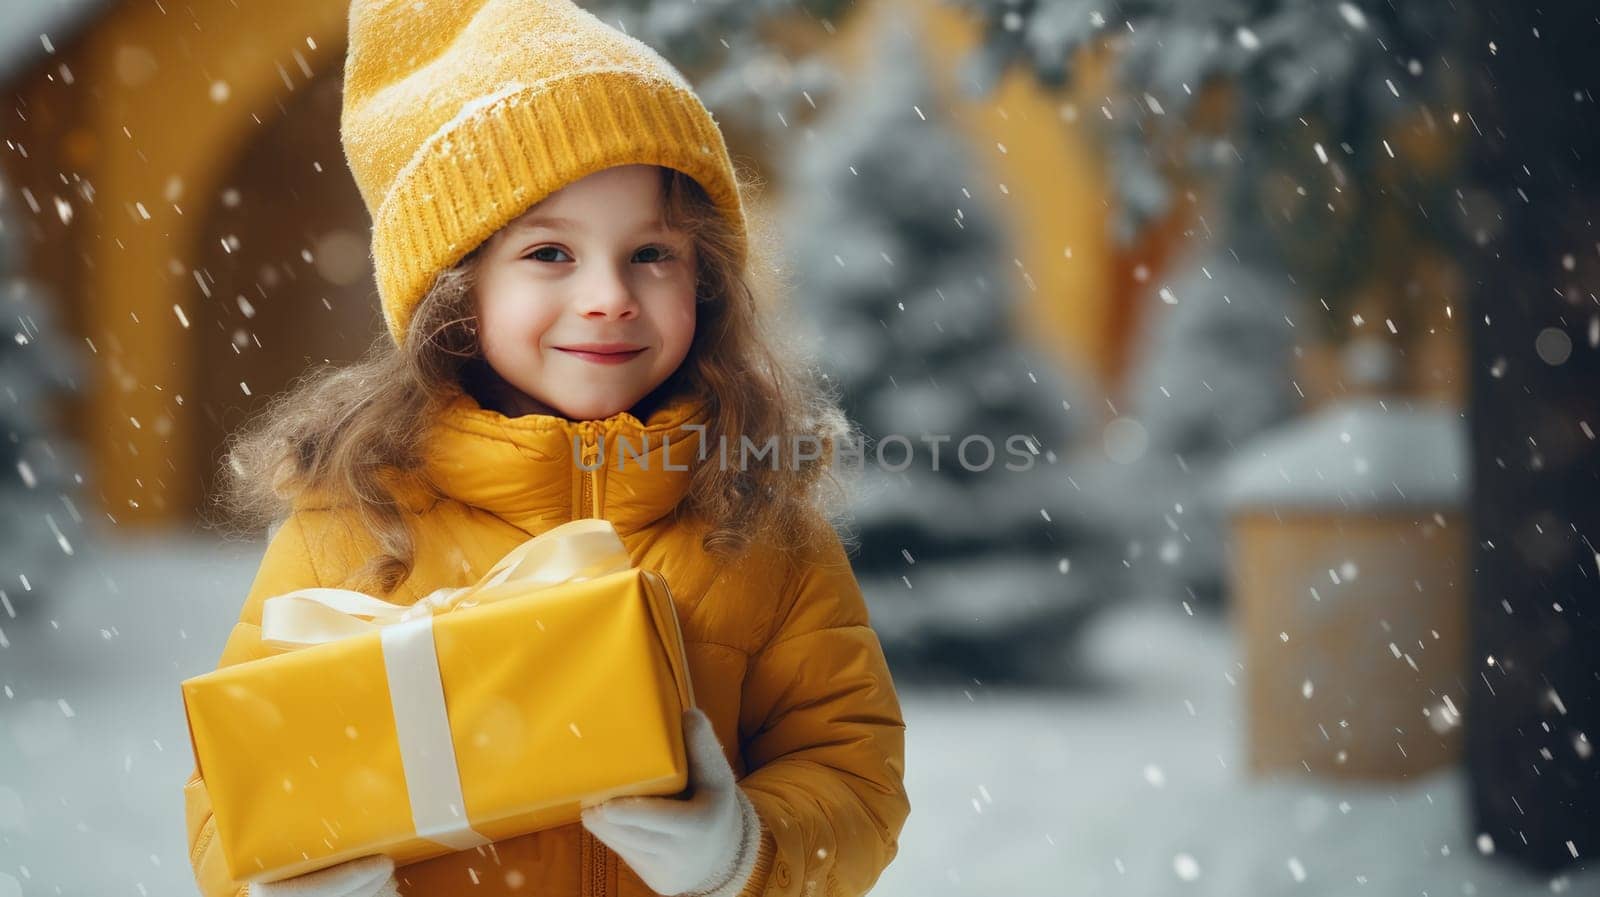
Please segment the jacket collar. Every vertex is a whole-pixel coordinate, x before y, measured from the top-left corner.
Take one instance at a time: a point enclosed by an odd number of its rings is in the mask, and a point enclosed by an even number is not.
[[[427,475],[448,498],[493,513],[532,535],[579,517],[604,516],[622,532],[641,530],[672,512],[687,492],[710,416],[705,397],[685,392],[662,401],[643,421],[627,410],[596,421],[576,421],[549,414],[530,414],[511,418],[482,406],[466,391],[455,392],[430,433],[424,452]]]

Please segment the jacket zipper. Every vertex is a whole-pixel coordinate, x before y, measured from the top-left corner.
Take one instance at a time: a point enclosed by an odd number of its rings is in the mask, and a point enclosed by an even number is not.
[[[611,858],[609,849],[580,824],[579,862],[582,868],[581,897],[607,897],[609,880],[608,867]],[[599,515],[599,509],[595,507],[596,484],[599,450],[596,428],[592,421],[580,422],[582,467],[578,471],[580,478],[580,496],[579,507],[575,509],[575,519]]]
[[[580,422],[582,441],[582,466],[579,471],[580,481],[580,500],[575,519],[598,516],[598,510],[594,506],[594,500],[599,454],[598,440],[593,422]]]
[[[605,844],[584,829],[584,833],[591,845],[590,862],[585,871],[585,875],[589,880],[589,886],[584,893],[596,897],[608,897],[608,873],[609,851]]]

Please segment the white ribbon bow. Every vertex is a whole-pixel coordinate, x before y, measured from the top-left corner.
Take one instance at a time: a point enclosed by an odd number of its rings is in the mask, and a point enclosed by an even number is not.
[[[560,525],[519,545],[499,560],[478,582],[466,587],[437,589],[410,606],[397,605],[354,590],[330,588],[305,588],[267,599],[263,604],[262,641],[280,647],[299,647],[330,642],[455,609],[475,606],[559,584],[584,581],[628,569],[632,563],[611,522],[598,518],[586,518]],[[512,582],[515,588],[498,588]]]

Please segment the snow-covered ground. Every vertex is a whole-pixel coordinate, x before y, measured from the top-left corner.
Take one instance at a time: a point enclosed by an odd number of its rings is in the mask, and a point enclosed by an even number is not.
[[[1242,776],[1238,690],[1223,677],[1235,664],[1228,628],[1218,621],[1132,605],[1101,618],[1084,649],[1104,686],[1080,693],[999,691],[979,685],[901,688],[908,725],[907,770],[913,808],[897,857],[873,893],[898,897],[1173,894],[1248,897],[1335,895],[1511,895],[1600,893],[1600,875],[1590,872],[1549,879],[1523,877],[1482,855],[1466,820],[1459,776],[1446,772],[1410,786],[1357,788],[1305,782],[1252,783]],[[187,865],[180,788],[192,765],[177,682],[212,666],[259,560],[262,544],[221,544],[203,537],[170,535],[117,543],[81,555],[75,588],[35,618],[0,621],[0,895],[177,895],[194,893]]]
[[[975,687],[968,693],[907,695],[907,775],[913,806],[898,857],[873,893],[898,895],[1074,895],[1214,895],[1218,897],[1329,897],[1360,894],[1415,897],[1600,894],[1600,873],[1590,870],[1556,878],[1531,878],[1485,856],[1468,824],[1467,798],[1459,771],[1442,771],[1412,785],[1358,787],[1313,780],[1253,781],[1245,776],[1241,692],[1223,674],[1240,672],[1226,623],[1145,605],[1116,609],[1095,622],[1086,639],[1087,665],[1106,685],[1093,693],[997,692]]]

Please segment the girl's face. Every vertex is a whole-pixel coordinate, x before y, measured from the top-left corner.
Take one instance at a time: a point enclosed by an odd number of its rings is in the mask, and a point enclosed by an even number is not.
[[[631,408],[674,373],[687,355],[694,334],[696,269],[693,241],[686,233],[666,230],[661,224],[661,172],[652,165],[626,165],[598,171],[551,194],[490,238],[482,253],[474,295],[481,351],[494,372],[521,393],[504,412],[511,416],[534,412],[559,414],[573,420],[597,420]]]

